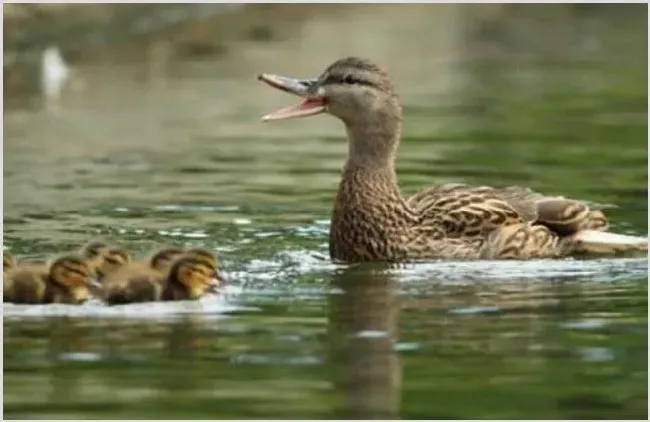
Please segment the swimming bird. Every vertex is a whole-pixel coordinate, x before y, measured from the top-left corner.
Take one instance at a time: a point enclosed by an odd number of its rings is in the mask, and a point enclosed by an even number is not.
[[[264,122],[327,113],[344,122],[348,143],[348,153],[333,208],[329,237],[329,251],[332,259],[347,262],[377,261],[404,262],[425,259],[519,259],[556,257],[582,253],[615,254],[619,252],[640,251],[647,253],[648,238],[606,232],[608,223],[603,211],[610,206],[558,196],[540,194],[528,188],[516,186],[498,187],[446,184],[425,189],[411,196],[403,196],[396,180],[395,161],[402,131],[402,109],[399,98],[386,71],[372,61],[356,57],[347,57],[334,62],[316,79],[297,79],[271,74],[260,74],[258,79],[273,87],[301,97],[301,103],[271,113],[263,117]]]
[[[80,304],[91,298],[91,289],[95,287],[92,271],[83,258],[75,255],[66,255],[53,260],[49,265],[44,264],[38,265],[19,265],[4,273],[3,286],[3,301],[16,303],[29,304],[61,303]]]
[[[95,273],[98,281],[102,281],[106,276],[131,262],[132,260],[130,253],[122,247],[110,247],[102,254],[98,264],[95,267]]]

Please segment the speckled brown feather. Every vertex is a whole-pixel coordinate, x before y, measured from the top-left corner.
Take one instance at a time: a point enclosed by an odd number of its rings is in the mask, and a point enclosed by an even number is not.
[[[474,187],[462,184],[446,184],[421,191],[406,200],[409,204],[431,221],[429,223],[443,228],[446,237],[474,240],[480,249],[479,254],[480,258],[501,259],[516,259],[558,256],[568,249],[557,247],[560,239],[571,236],[581,230],[606,230],[609,224],[601,210],[592,211],[585,202],[559,197],[548,197],[524,187],[511,186],[503,188],[495,188],[486,186]],[[595,208],[610,206],[602,204],[594,204]]]

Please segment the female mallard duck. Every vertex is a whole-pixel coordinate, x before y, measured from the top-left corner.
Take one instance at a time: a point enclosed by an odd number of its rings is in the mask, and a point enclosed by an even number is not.
[[[262,118],[266,121],[308,116],[326,112],[340,119],[345,124],[349,148],[332,214],[329,243],[331,258],[348,262],[373,261],[399,262],[431,258],[462,258],[519,259],[560,256],[583,252],[606,253],[633,250],[647,251],[647,238],[621,235],[605,232],[608,222],[601,210],[606,206],[557,196],[546,196],[521,187],[494,188],[485,186],[476,187],[459,184],[448,184],[426,189],[410,197],[403,197],[398,186],[394,163],[401,135],[402,115],[401,105],[385,71],[370,61],[350,56],[332,63],[318,79],[300,80],[269,74],[261,74],[258,78],[273,87],[303,97],[301,104],[273,112]]]
[[[177,300],[195,300],[210,292],[216,292],[224,280],[217,268],[217,259],[208,251],[196,250],[186,253],[175,248],[166,248],[156,253],[150,258],[148,266],[136,265],[126,266],[111,274],[104,280],[102,296],[108,304],[122,304],[138,302]]]
[[[59,303],[80,304],[91,298],[91,290],[94,286],[93,273],[83,258],[73,255],[66,255],[52,261],[50,265],[21,265],[9,270],[4,274],[3,291],[3,301],[8,302],[28,304]]]

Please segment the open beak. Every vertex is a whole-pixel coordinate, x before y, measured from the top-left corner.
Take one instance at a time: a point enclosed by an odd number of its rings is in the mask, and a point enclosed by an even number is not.
[[[325,102],[323,96],[318,93],[313,92],[313,87],[317,84],[315,79],[302,80],[270,74],[262,74],[258,76],[258,80],[262,81],[274,88],[302,97],[303,99],[299,104],[281,109],[268,114],[262,117],[262,121],[280,120],[292,118],[309,116],[321,113],[325,111]]]

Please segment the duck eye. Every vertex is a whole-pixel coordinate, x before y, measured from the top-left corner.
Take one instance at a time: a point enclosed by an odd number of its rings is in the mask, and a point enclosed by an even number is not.
[[[356,78],[354,76],[350,75],[346,75],[343,79],[342,82],[346,84],[353,84],[358,82]]]

